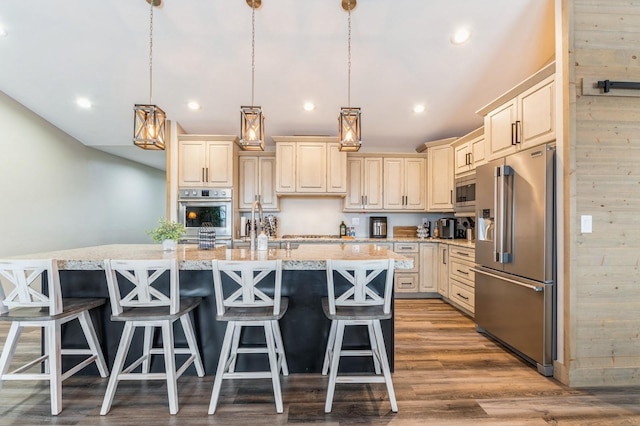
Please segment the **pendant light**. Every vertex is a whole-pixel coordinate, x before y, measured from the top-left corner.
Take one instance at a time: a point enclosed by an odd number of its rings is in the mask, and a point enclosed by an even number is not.
[[[240,138],[238,144],[242,150],[251,151],[263,151],[265,146],[264,117],[260,106],[254,106],[254,85],[255,63],[255,10],[261,6],[261,0],[246,0],[246,2],[252,9],[252,19],[251,72],[251,106],[241,106],[241,129]]]
[[[356,0],[342,0],[342,6],[348,13],[348,98],[347,107],[342,107],[338,118],[339,124],[339,141],[340,139],[339,151],[354,152],[359,151],[361,144],[361,108],[351,107],[350,98],[351,68],[351,11],[356,7]]]
[[[149,54],[149,104],[135,104],[134,109],[134,135],[133,139],[134,145],[147,150],[165,150],[165,144],[166,114],[161,108],[152,103],[152,74],[153,30],[153,7],[161,5],[161,0],[146,0],[150,5],[150,31]]]

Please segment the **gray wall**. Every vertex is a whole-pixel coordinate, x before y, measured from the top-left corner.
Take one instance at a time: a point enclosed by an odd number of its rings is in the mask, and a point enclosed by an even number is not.
[[[155,227],[158,218],[165,216],[165,189],[166,181],[164,172],[87,147],[4,94],[0,91],[0,256],[9,256],[53,250],[113,243],[147,243],[151,241],[144,231]]]

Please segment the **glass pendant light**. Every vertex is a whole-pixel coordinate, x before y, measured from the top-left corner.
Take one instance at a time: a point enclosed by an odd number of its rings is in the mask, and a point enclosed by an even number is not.
[[[254,85],[255,63],[255,10],[261,6],[261,0],[246,0],[246,2],[252,9],[252,47],[251,60],[252,64],[251,73],[251,106],[241,106],[241,127],[240,138],[238,144],[242,150],[251,151],[263,151],[265,146],[264,117],[260,106],[254,106]]]
[[[351,107],[350,100],[351,66],[351,11],[356,5],[356,0],[342,0],[342,6],[348,13],[348,98],[347,107],[342,107],[338,118],[339,124],[338,134],[340,142],[339,151],[354,152],[359,150],[361,146],[361,108]]]
[[[153,8],[160,5],[161,0],[146,0],[150,5],[150,32],[149,55],[149,104],[135,104],[134,109],[134,135],[133,139],[134,145],[147,150],[165,150],[165,144],[166,114],[161,108],[152,103],[152,63],[153,41]]]

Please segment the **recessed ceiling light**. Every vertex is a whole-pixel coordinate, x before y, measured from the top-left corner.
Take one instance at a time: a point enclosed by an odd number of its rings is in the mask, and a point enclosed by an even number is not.
[[[313,111],[315,109],[315,105],[314,104],[310,102],[306,102],[303,107],[306,111]]]
[[[425,105],[421,104],[419,104],[414,106],[413,111],[416,113],[421,113],[425,111]]]
[[[199,110],[201,107],[199,103],[194,101],[190,101],[192,102],[188,102],[188,108],[192,110]]]
[[[471,36],[471,31],[467,28],[461,28],[457,30],[454,33],[451,38],[451,42],[454,44],[461,44],[467,41],[468,41]]]
[[[6,37],[8,34],[7,30],[5,28],[1,27],[0,28],[0,37]]]
[[[80,97],[76,99],[76,104],[80,107],[84,109],[88,109],[91,108],[92,104],[90,100],[86,98],[82,97]]]

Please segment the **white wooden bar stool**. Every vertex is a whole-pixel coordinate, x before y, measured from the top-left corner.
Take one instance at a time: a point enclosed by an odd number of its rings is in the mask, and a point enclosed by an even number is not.
[[[62,381],[94,362],[102,378],[108,376],[108,369],[88,310],[104,305],[106,299],[96,298],[62,298],[57,264],[56,260],[0,260],[0,276],[6,279],[6,287],[13,287],[6,296],[0,284],[0,321],[11,321],[11,326],[0,359],[0,389],[5,380],[48,380],[50,384],[51,414],[56,415],[62,411]],[[43,355],[11,372],[7,372],[18,345],[18,341],[25,327],[39,327],[43,329],[44,335]],[[61,325],[78,318],[88,344],[88,349],[63,349],[61,342]],[[63,373],[62,368],[62,355],[87,355],[85,359]],[[33,373],[28,370],[44,362],[44,373]],[[48,295],[44,294],[40,286],[47,285]],[[46,271],[46,282],[41,277]]]
[[[194,364],[199,378],[205,374],[189,313],[200,304],[200,298],[180,298],[177,259],[163,259],[161,260],[105,260],[105,268],[112,310],[112,321],[125,321],[123,333],[118,348],[100,414],[105,416],[110,410],[119,380],[166,380],[167,385],[170,414],[176,414],[178,410],[177,380],[191,364]],[[144,329],[143,354],[125,368],[125,363],[135,330],[138,326]],[[187,341],[188,348],[174,348],[173,324],[179,319]],[[165,373],[150,373],[151,355],[164,355]],[[168,271],[169,275],[169,296],[165,295],[154,286],[158,278]],[[160,327],[162,334],[162,348],[153,348],[153,337],[156,327]],[[188,354],[186,361],[176,369],[176,354]],[[127,287],[132,289],[122,297]],[[142,367],[140,372],[134,372],[138,367]]]
[[[391,319],[391,300],[393,285],[394,259],[384,259],[380,260],[327,260],[327,275],[328,297],[321,300],[325,315],[332,321],[322,371],[323,375],[330,374],[325,406],[325,412],[331,412],[336,383],[385,383],[393,412],[398,411],[380,320]],[[340,356],[373,356],[375,375],[338,375]],[[367,326],[371,349],[359,350],[342,349],[345,326]],[[383,290],[378,292],[370,286],[374,279],[386,271]],[[342,277],[348,284],[347,290],[336,296],[336,277]]]
[[[215,378],[208,414],[215,414],[223,379],[271,378],[273,385],[277,413],[283,413],[283,408],[279,372],[288,375],[288,368],[278,320],[286,313],[289,298],[281,298],[282,260],[266,261],[218,261],[214,260],[212,264],[217,313],[216,320],[226,321],[227,325]],[[270,371],[235,372],[238,353],[264,353],[268,355]],[[247,326],[264,328],[266,343],[266,347],[240,347],[242,328]],[[230,278],[228,285],[223,285],[223,275]]]

